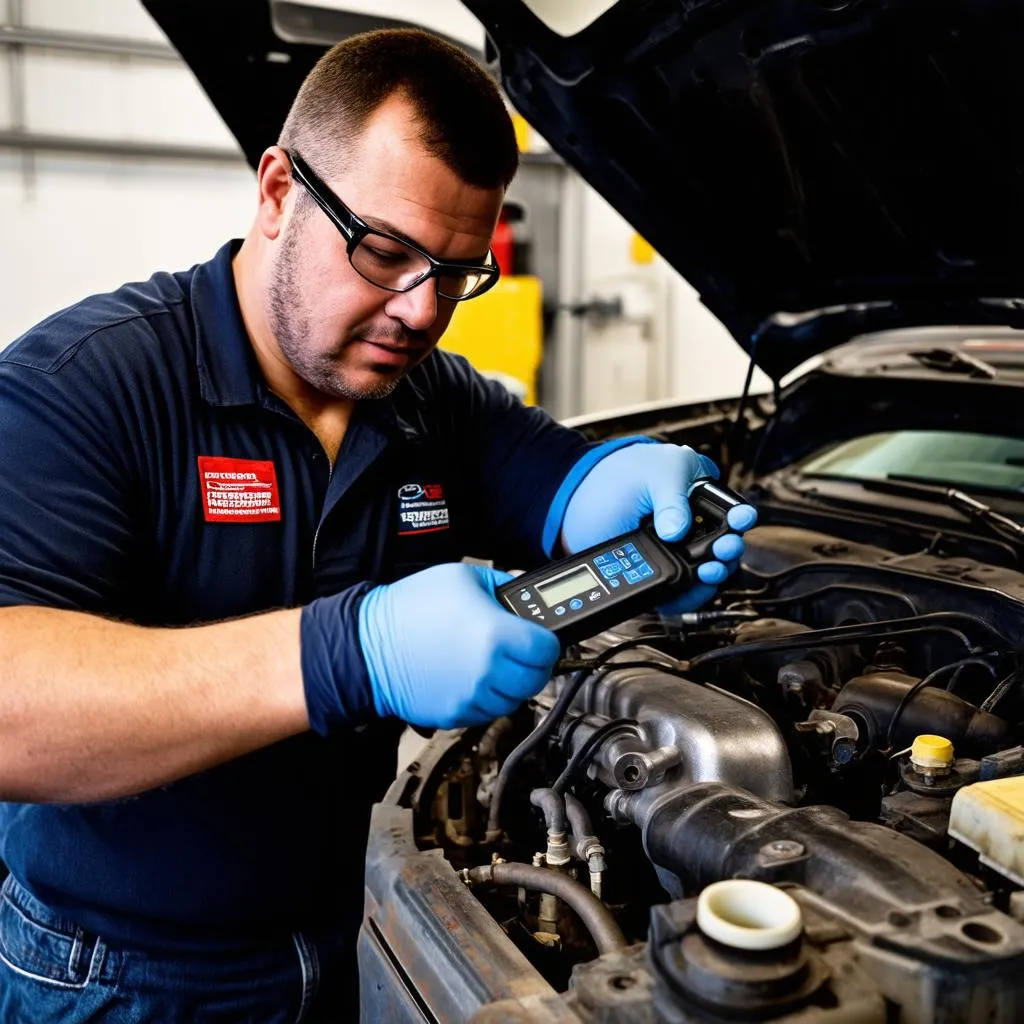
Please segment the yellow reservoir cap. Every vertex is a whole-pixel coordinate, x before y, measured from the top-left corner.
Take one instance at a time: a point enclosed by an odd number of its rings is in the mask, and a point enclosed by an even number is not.
[[[923,734],[916,737],[911,748],[911,761],[916,766],[930,768],[940,768],[952,765],[954,758],[954,749],[952,743],[944,737],[936,735]]]

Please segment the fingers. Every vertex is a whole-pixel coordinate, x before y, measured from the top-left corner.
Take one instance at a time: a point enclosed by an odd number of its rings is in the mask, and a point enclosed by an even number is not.
[[[741,558],[745,549],[744,539],[736,534],[726,534],[715,541],[712,546],[712,552],[715,558],[722,562],[734,562]]]
[[[501,658],[496,663],[489,688],[502,697],[513,701],[517,704],[534,696],[541,691],[550,679],[554,662],[542,668],[522,665],[508,658]]]
[[[538,669],[549,669],[559,657],[561,650],[559,642],[553,633],[536,623],[520,618],[497,601],[495,593],[496,588],[514,579],[512,575],[488,567],[467,565],[476,577],[481,589],[482,606],[478,609],[480,614],[489,616],[493,628],[492,639],[495,647],[501,654],[522,666]]]
[[[663,449],[663,457],[669,457],[672,466],[671,471],[663,471],[651,477],[647,486],[656,533],[664,541],[670,543],[680,540],[688,531],[692,522],[692,515],[685,495],[694,481],[705,469],[702,458],[688,449],[673,447]]]
[[[722,584],[728,575],[728,569],[723,563],[716,561],[702,563],[697,569],[697,577],[701,582],[714,585]]]
[[[524,665],[505,657],[497,660],[489,676],[474,695],[473,703],[455,716],[456,725],[463,726],[482,723],[504,715],[510,715],[525,701],[539,693],[550,680],[553,663],[542,668]],[[558,644],[553,634],[548,633],[558,651]]]
[[[658,475],[648,483],[648,492],[651,503],[656,533],[664,541],[669,543],[680,541],[691,527],[692,516],[686,496],[693,484],[701,478],[719,479],[720,473],[718,467],[709,457],[695,452],[687,447],[671,446],[662,450],[666,453],[671,453],[672,460],[679,467],[675,471]],[[750,519],[748,515],[737,516],[737,522],[744,522]]]
[[[696,478],[710,477],[712,479],[718,480],[720,476],[720,472],[716,464],[707,456],[702,454],[694,453],[699,464],[699,471],[696,476]]]
[[[745,548],[743,538],[735,534],[726,534],[716,540],[712,546],[712,552],[717,560],[709,561],[701,564],[697,570],[698,579],[702,582],[716,585],[721,583],[734,571],[743,555]]]
[[[732,507],[727,514],[727,522],[732,529],[742,532],[751,529],[755,524],[757,520],[757,511],[753,506],[745,504]]]
[[[692,516],[685,497],[677,481],[659,480],[648,486],[656,532],[663,541],[670,543],[680,540],[688,531],[692,522]]]
[[[561,646],[558,639],[553,632],[535,623],[526,621],[511,613],[500,610],[500,614],[511,620],[511,629],[503,629],[499,641],[501,655],[511,664],[533,672],[549,673],[561,654]]]
[[[515,578],[512,574],[486,566],[472,565],[466,565],[477,577],[483,589],[487,590],[493,595],[497,588],[509,582]]]

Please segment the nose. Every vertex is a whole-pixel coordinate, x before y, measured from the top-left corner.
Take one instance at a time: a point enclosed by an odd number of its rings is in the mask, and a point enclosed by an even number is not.
[[[408,329],[415,331],[426,331],[435,321],[437,313],[436,281],[432,278],[428,278],[410,291],[401,293],[395,293],[385,306],[385,312],[390,316],[401,321]]]

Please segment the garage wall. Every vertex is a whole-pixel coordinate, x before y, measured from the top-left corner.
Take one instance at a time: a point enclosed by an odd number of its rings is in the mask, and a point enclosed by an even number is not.
[[[0,130],[131,143],[154,143],[225,151],[223,160],[129,159],[110,155],[58,154],[0,147],[0,207],[4,212],[0,261],[0,346],[7,343],[41,318],[91,292],[112,288],[127,280],[144,278],[157,269],[179,269],[206,258],[228,237],[245,232],[254,204],[253,180],[232,139],[187,70],[179,61],[98,55],[25,46],[0,48]],[[135,0],[0,0],[2,22],[45,31],[83,33],[164,44],[164,37]]]
[[[154,55],[111,56],[26,46],[0,46],[0,132],[189,148],[198,154],[192,159],[49,152],[0,146],[0,348],[55,310],[93,292],[149,276],[154,270],[183,268],[209,257],[224,240],[246,233],[255,206],[255,184],[232,139],[189,72],[179,61]],[[582,233],[577,237],[579,299],[624,298],[624,317],[582,317],[575,326],[574,386],[560,390],[558,414],[567,415],[669,397],[693,400],[732,393],[741,385],[746,364],[719,324],[699,305],[692,290],[659,260],[640,266],[630,260],[631,227],[594,192],[580,185]],[[162,47],[167,41],[136,0],[0,0],[0,23],[34,30],[119,38]],[[476,25],[456,0],[393,0],[386,13],[410,20],[426,18],[427,26],[468,42],[475,42]],[[379,0],[332,0],[338,7],[379,12]]]

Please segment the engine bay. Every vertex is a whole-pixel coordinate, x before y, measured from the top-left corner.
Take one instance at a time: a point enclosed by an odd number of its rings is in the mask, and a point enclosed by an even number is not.
[[[672,619],[646,614],[569,649],[547,688],[531,704],[483,729],[438,733],[389,793],[390,810],[407,814],[417,856],[443,863],[544,984],[529,997],[515,984],[480,989],[473,1021],[1009,1021],[1024,1018],[1024,848],[1013,826],[1024,819],[1024,801],[1015,781],[1024,775],[1020,654],[1024,637],[1024,573],[935,552],[897,553],[794,526],[765,525],[750,531],[743,565],[704,610]],[[773,891],[799,908],[800,935],[764,948],[744,944],[772,926]],[[735,882],[772,887],[715,891],[739,946],[707,926],[708,893]],[[387,904],[371,843],[367,913]],[[409,859],[392,851],[386,863],[409,878]],[[443,962],[452,924],[431,955]],[[386,923],[375,936],[381,945],[390,939]],[[434,928],[416,939],[429,950]]]

